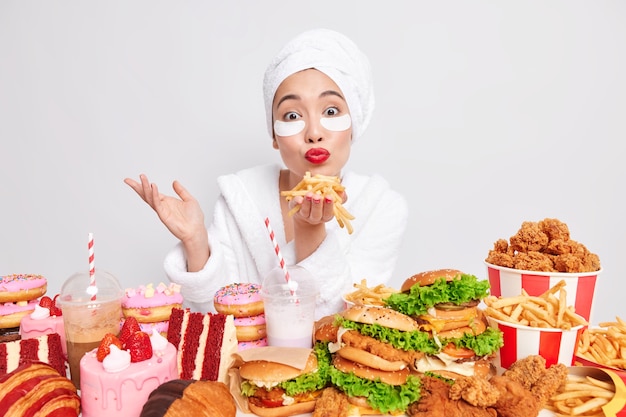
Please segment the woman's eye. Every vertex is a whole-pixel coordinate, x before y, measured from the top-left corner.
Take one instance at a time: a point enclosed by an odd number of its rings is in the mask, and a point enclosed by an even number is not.
[[[297,113],[293,112],[290,112],[286,114],[284,118],[285,121],[294,121],[299,119],[300,117]]]
[[[334,107],[330,107],[324,111],[324,116],[329,117],[335,116],[339,114],[339,110],[338,109]]]

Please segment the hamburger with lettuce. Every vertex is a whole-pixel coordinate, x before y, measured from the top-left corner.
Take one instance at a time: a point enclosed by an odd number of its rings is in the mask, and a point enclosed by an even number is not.
[[[331,324],[327,320],[316,329],[315,338],[322,343],[316,344],[326,347],[331,365],[328,373],[331,384],[345,393],[350,403],[358,408],[360,415],[375,414],[385,414],[400,415],[405,413],[409,405],[420,399],[420,378],[412,370],[411,364],[424,355],[423,350],[435,349],[434,345],[430,343],[428,333],[420,332],[415,321],[406,315],[387,308],[363,306],[357,305],[337,315]]]
[[[485,376],[492,371],[491,361],[497,351],[504,343],[501,332],[488,326],[486,320],[477,305],[489,294],[489,284],[487,280],[478,280],[476,276],[453,269],[439,269],[417,273],[405,280],[399,293],[391,294],[385,301],[386,306],[413,318],[420,331],[427,334],[436,347],[425,350],[426,354],[414,363],[414,369],[421,373],[429,371],[451,378],[461,375],[468,376],[480,375]]]
[[[239,374],[241,378],[241,393],[247,400],[250,411],[261,417],[284,417],[312,412],[315,407],[315,401],[322,391],[328,384],[328,375],[329,361],[327,352],[323,348],[318,348],[311,351],[304,369],[300,369],[284,364],[267,360],[253,360],[245,362],[239,367]]]

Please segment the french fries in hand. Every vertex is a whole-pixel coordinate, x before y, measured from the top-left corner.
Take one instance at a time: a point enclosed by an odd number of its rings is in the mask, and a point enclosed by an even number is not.
[[[333,201],[334,215],[340,227],[346,228],[349,234],[353,233],[353,228],[350,221],[354,220],[354,216],[345,209],[342,204],[343,200],[341,196],[345,189],[341,183],[339,178],[335,176],[327,176],[319,174],[311,176],[310,172],[306,172],[302,180],[291,190],[281,192],[281,196],[285,196],[288,202],[296,196],[304,196],[310,192],[322,196],[331,196]],[[292,215],[300,209],[299,205],[290,210],[289,215]]]
[[[399,292],[399,290],[387,287],[382,284],[377,285],[371,288],[368,287],[366,279],[362,279],[360,283],[354,283],[353,285],[356,290],[345,295],[344,299],[357,305],[386,306],[382,299],[388,298],[391,294]]]

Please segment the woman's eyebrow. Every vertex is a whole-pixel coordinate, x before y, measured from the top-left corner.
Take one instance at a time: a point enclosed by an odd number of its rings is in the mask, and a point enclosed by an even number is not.
[[[284,96],[277,102],[276,107],[278,108],[281,104],[282,103],[287,100],[300,100],[300,96],[299,96],[295,94],[288,94]]]
[[[345,101],[345,98],[338,92],[334,90],[326,90],[320,94],[320,99],[321,97],[330,96],[336,96],[340,98]]]

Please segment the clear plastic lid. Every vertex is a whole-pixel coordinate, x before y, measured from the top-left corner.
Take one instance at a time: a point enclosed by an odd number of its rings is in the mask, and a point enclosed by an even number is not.
[[[102,302],[116,300],[121,300],[124,292],[116,278],[111,274],[105,271],[97,270],[95,273],[95,280],[94,285],[91,285],[91,278],[88,272],[78,272],[69,277],[62,285],[58,301],[59,305],[68,304],[73,304],[71,305],[92,303],[98,301]]]

